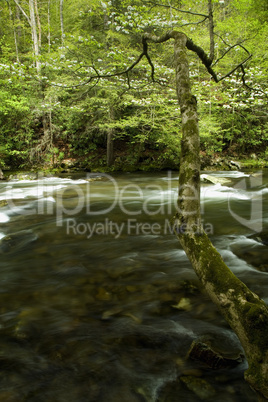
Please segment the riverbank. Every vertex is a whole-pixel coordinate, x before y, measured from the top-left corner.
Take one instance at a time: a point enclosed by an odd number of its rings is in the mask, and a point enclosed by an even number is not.
[[[45,164],[44,165],[32,166],[25,169],[14,169],[11,167],[0,169],[0,180],[9,180],[13,179],[26,180],[37,179],[38,177],[50,175],[71,174],[83,171],[95,173],[130,172],[144,171],[145,172],[158,172],[168,170],[179,170],[179,163],[161,164],[159,160],[149,163],[127,163],[123,165],[122,163],[117,161],[111,166],[107,166],[101,163],[88,164],[85,160],[78,158],[67,158],[59,162],[55,162],[54,166]],[[246,158],[241,158],[230,156],[225,156],[215,155],[211,157],[205,154],[201,154],[201,169],[206,170],[215,171],[219,170],[223,171],[238,170],[259,169],[268,168],[268,161],[262,158],[258,158],[256,154],[254,154]]]

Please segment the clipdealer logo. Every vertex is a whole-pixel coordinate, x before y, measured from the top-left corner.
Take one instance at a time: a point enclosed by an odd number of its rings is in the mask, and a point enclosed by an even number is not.
[[[75,181],[71,180],[59,183],[42,177],[33,188],[37,199],[21,205],[20,198],[27,198],[27,191],[15,185],[10,184],[7,189],[7,202],[13,214],[28,215],[54,215],[57,227],[66,227],[67,234],[74,234],[83,235],[90,239],[95,234],[109,234],[117,238],[124,234],[159,234],[174,233],[168,218],[180,212],[177,201],[178,195],[178,188],[174,184],[174,179],[177,185],[177,177],[172,176],[172,172],[168,172],[162,183],[150,183],[139,186],[136,181],[124,183],[107,174],[87,174],[86,179]],[[262,172],[255,176],[243,177],[233,188],[229,188],[225,200],[230,214],[237,222],[253,231],[262,232],[263,208],[263,185]],[[205,223],[202,218],[201,222],[206,233],[213,234],[213,224]],[[199,196],[193,187],[189,187],[188,196],[190,201]],[[201,215],[205,218],[205,203],[201,203]],[[120,219],[113,221],[114,209],[116,214],[120,212]],[[239,209],[239,197],[244,204],[242,213]],[[80,222],[82,216],[84,221]],[[194,211],[189,211],[190,215]]]
[[[79,222],[73,218],[68,218],[66,224],[66,231],[68,235],[78,235],[83,236],[89,239],[93,236],[97,235],[109,235],[117,239],[124,235],[147,235],[151,235],[155,236],[160,235],[174,234],[174,230],[175,226],[171,223],[170,219],[165,219],[164,223],[160,224],[159,222],[140,222],[134,218],[130,218],[120,223],[113,221],[106,217],[103,221],[93,222]],[[202,222],[204,230],[208,235],[213,233],[213,226],[209,223],[204,223],[202,219]]]

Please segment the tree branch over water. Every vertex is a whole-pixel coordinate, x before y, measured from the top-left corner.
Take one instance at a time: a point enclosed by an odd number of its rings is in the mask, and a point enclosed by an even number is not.
[[[217,83],[232,75],[236,70],[244,66],[245,64],[252,56],[246,48],[240,44],[235,44],[228,49],[223,56],[216,60],[212,68],[212,63],[214,56],[214,41],[210,41],[210,56],[205,52],[203,48],[193,42],[193,40],[187,37],[186,46],[191,51],[195,52],[215,82]],[[177,31],[172,30],[159,37],[152,34],[146,33],[142,36],[142,51],[135,61],[130,66],[123,70],[113,73],[103,74],[99,73],[97,69],[94,65],[90,66],[96,74],[91,75],[88,79],[81,83],[76,85],[64,86],[66,88],[78,88],[87,85],[96,80],[98,83],[100,79],[107,79],[116,77],[126,75],[129,89],[131,86],[131,80],[129,74],[141,61],[145,56],[151,68],[151,78],[152,82],[162,85],[163,83],[155,78],[155,68],[148,50],[148,40],[157,43],[162,43],[172,38]],[[249,56],[222,77],[218,77],[213,67],[233,48],[239,45]],[[213,29],[211,23],[210,28],[211,32]],[[95,82],[93,86],[97,86]],[[241,81],[243,81],[244,74]]]
[[[190,41],[183,32],[171,31],[160,37],[148,34],[144,34],[144,40],[160,43],[174,38],[174,52],[177,95],[181,111],[182,131],[179,180],[178,211],[174,218],[174,231],[204,288],[227,322],[237,335],[245,352],[249,366],[245,373],[245,378],[256,392],[261,400],[268,399],[268,383],[267,379],[268,369],[268,309],[266,304],[240,280],[229,269],[203,229],[201,222],[200,193],[200,145],[197,106],[196,100],[191,91],[188,62],[186,48],[190,49],[199,53],[209,71],[213,71],[210,66],[210,61],[204,51]],[[251,55],[228,73],[225,77],[229,76],[246,62]],[[216,75],[214,79],[219,82]]]

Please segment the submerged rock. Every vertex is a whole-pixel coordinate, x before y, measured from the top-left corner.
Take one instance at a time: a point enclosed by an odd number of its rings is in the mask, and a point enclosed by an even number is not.
[[[0,200],[0,208],[5,206],[9,204],[8,203],[7,200]]]
[[[200,361],[204,363],[209,367],[213,369],[220,369],[224,368],[235,367],[243,361],[243,356],[241,350],[231,350],[229,351],[219,350],[210,340],[203,339],[199,340],[194,340],[191,345],[190,349],[187,356],[191,359]]]
[[[96,296],[94,297],[98,300],[103,301],[108,301],[112,299],[112,297],[111,293],[106,290],[105,288],[101,287],[99,289],[98,287],[98,292]]]
[[[167,383],[163,386],[159,392],[157,402],[172,402],[185,401],[183,393],[183,386],[181,382],[176,380]],[[179,394],[180,398],[177,398]]]
[[[263,244],[268,246],[268,230],[265,230],[259,233],[256,233],[247,237],[250,239],[252,239],[257,241]]]
[[[38,237],[36,233],[35,233],[31,230],[21,230],[23,231],[15,232],[3,237],[0,241],[0,253],[7,253],[20,250],[27,246],[31,243],[37,240]]]
[[[185,297],[181,298],[177,305],[172,305],[172,307],[178,309],[178,310],[187,311],[191,311],[192,309],[192,307],[191,302],[189,298],[183,298]]]
[[[201,378],[193,376],[181,376],[180,379],[186,386],[189,390],[195,393],[200,399],[204,400],[212,397],[216,394],[216,390],[205,380]]]
[[[242,259],[257,269],[261,271],[268,272],[268,248],[265,243],[268,240],[265,233],[261,233],[259,234],[253,235],[248,238],[251,240],[245,240],[240,242],[236,242],[232,244],[230,248],[234,254],[238,257]]]

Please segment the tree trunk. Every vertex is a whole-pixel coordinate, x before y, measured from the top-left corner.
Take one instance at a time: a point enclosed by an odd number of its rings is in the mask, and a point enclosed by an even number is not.
[[[200,160],[199,131],[196,99],[191,92],[186,46],[189,48],[189,40],[184,33],[173,31],[159,38],[148,34],[144,34],[144,40],[150,40],[156,42],[163,42],[171,38],[174,38],[174,56],[175,62],[177,94],[181,112],[182,126],[181,156],[180,161],[178,207],[178,211],[174,219],[174,231],[187,255],[198,277],[211,299],[216,305],[230,326],[237,335],[244,349],[249,366],[245,374],[245,378],[256,392],[261,400],[268,399],[268,309],[265,303],[231,272],[224,262],[221,256],[214,247],[201,226],[200,199]],[[190,47],[194,45],[190,41]]]
[[[110,129],[107,135],[107,166],[109,167],[113,165],[114,160],[113,143],[113,134],[112,129]]]
[[[60,0],[60,18],[61,32],[62,46],[64,46],[64,29],[63,14],[63,0]]]
[[[20,39],[22,36],[21,19],[21,12],[18,6],[16,4],[16,19],[20,22],[16,25],[18,25],[16,28],[16,29],[18,40],[19,43]]]
[[[12,9],[10,4],[8,0],[7,4],[8,3],[10,18],[11,22],[13,26],[14,43],[15,45],[16,55],[17,63],[20,63],[18,47],[18,44],[16,31],[14,21]]]
[[[51,44],[51,35],[50,18],[50,0],[48,0],[47,15],[48,31],[47,37],[48,41],[48,51],[50,54]]]
[[[214,58],[214,52],[215,48],[214,39],[214,29],[213,14],[212,1],[210,0],[208,0],[208,4],[209,22],[209,26],[210,44],[210,53],[209,60],[210,64],[211,64]]]
[[[113,165],[114,161],[114,146],[113,142],[114,130],[113,128],[109,128],[108,130],[107,137],[107,166],[109,167]],[[110,117],[110,119],[113,123],[114,119],[114,108],[111,104],[109,111]]]
[[[196,101],[191,92],[186,49],[187,36],[183,34],[176,32],[172,35],[175,40],[175,59],[177,92],[181,113],[183,134],[182,139],[179,181],[178,211],[174,223],[174,230],[188,257],[191,262],[196,273],[211,299],[215,303],[226,320],[238,336],[243,347],[248,361],[249,367],[245,374],[245,378],[254,389],[263,397],[268,398],[268,310],[266,304],[232,273],[223,261],[221,256],[214,247],[208,237],[204,232],[201,226],[200,203],[200,168],[199,145],[199,133]]]
[[[30,22],[32,33],[33,46],[34,50],[35,61],[37,73],[39,75],[41,71],[41,64],[39,60],[39,44],[37,32],[37,28],[35,15],[34,0],[29,0],[30,21]]]
[[[39,49],[41,49],[42,33],[41,28],[41,24],[39,14],[37,2],[37,0],[34,0],[35,11],[37,24],[38,28],[38,43]]]

